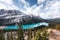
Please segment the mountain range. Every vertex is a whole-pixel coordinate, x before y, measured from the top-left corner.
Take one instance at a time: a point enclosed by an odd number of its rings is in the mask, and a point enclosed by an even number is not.
[[[39,16],[30,15],[26,15],[26,14],[18,10],[7,10],[1,9],[0,12],[0,25],[16,25],[14,24],[21,22],[19,23],[27,24],[40,22],[46,22],[50,24],[51,25],[58,23],[60,23],[60,18],[48,19],[44,19]]]
[[[22,12],[18,10],[7,10],[1,9],[0,12],[0,25],[8,25],[12,24],[10,25],[14,24],[19,23],[19,22],[24,24],[31,23],[42,22],[43,19],[37,16],[31,15],[27,15]]]

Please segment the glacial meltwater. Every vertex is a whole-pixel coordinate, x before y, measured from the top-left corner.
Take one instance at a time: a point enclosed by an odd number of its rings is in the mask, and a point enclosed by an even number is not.
[[[48,26],[48,23],[36,23],[32,24],[28,24],[22,25],[20,26],[24,29],[29,29],[37,27],[42,25],[43,24],[47,26]],[[6,30],[17,30],[18,28],[18,26],[14,26],[16,25],[12,26],[7,26],[3,29]]]

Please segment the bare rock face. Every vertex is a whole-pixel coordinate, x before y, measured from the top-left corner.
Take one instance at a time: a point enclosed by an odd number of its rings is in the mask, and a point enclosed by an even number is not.
[[[22,21],[23,24],[32,23],[41,22],[43,19],[37,16],[29,15],[27,15],[22,12],[18,10],[7,10],[1,9],[0,12],[0,25],[4,25],[15,24],[19,22],[21,23]]]
[[[19,22],[20,19],[24,16],[26,15],[24,14],[18,10],[7,10],[1,9],[0,12],[0,25],[2,25],[14,23]]]

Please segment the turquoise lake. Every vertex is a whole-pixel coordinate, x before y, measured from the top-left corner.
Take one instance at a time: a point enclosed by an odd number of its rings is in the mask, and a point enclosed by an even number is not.
[[[30,24],[22,25],[22,28],[25,29],[29,29],[34,28],[42,25],[40,24],[42,23],[37,23],[33,24]],[[6,26],[8,27],[4,28],[6,30],[13,29],[17,30],[18,28],[18,26]],[[48,25],[47,24],[47,26],[48,26]]]

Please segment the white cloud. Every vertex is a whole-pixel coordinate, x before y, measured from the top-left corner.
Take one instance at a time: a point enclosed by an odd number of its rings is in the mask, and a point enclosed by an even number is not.
[[[27,7],[25,11],[25,12],[27,15],[31,15],[31,14],[35,15],[37,13],[33,13],[36,11],[34,10],[39,8],[35,8],[38,6],[36,5],[35,5],[31,7]]]
[[[7,5],[6,8],[8,10],[15,10],[13,9],[18,10],[19,10],[18,7],[17,7],[14,5]]]
[[[24,0],[19,0],[24,4],[24,8],[27,10],[23,11],[23,12],[28,15],[32,15],[31,14],[38,16],[40,14],[37,12],[40,12],[40,7],[42,7],[44,5],[38,6],[36,4],[31,7],[30,7],[29,3]]]
[[[36,3],[40,4],[44,2],[45,1],[47,0],[37,0],[38,2]]]
[[[19,0],[24,6],[25,10],[26,9],[30,7],[28,2],[27,2],[24,0]]]
[[[41,17],[46,19],[51,18],[60,18],[60,2],[58,1],[54,2],[56,3],[50,4],[52,5],[45,7],[49,9],[45,12],[41,13],[40,17],[41,15]]]
[[[26,9],[25,13],[30,14],[28,15],[32,14],[38,16],[38,15],[43,18],[46,19],[59,18],[60,18],[60,1],[56,0],[49,1],[51,0],[47,1],[45,0],[39,1],[39,0],[37,1],[42,2],[46,1],[45,6],[42,4],[41,3],[38,7],[37,5],[34,7],[30,7]],[[34,5],[33,4],[33,6],[34,6]],[[43,8],[43,6],[44,6],[44,7]]]
[[[29,3],[24,0],[18,0],[24,5],[25,11],[23,11],[24,13],[28,15],[32,13],[32,9],[29,5]]]
[[[11,0],[0,0],[0,9],[12,10],[17,9],[18,11],[18,9],[14,4],[13,6],[13,1]]]
[[[28,3],[24,0],[18,0],[22,3],[25,4]]]
[[[41,16],[42,18],[44,18],[44,19],[48,19],[48,18],[60,18],[60,1],[57,0],[52,0],[51,2],[50,0],[37,0],[38,2],[37,3],[41,5],[37,6],[37,4],[33,5],[31,8],[28,2],[25,1],[25,0],[19,0],[24,5],[24,7],[27,10],[23,11],[26,14],[30,15],[30,14],[36,15],[37,17],[38,15]],[[10,10],[10,9],[17,9],[20,10],[17,6],[13,5],[13,1],[11,0],[8,1],[7,0],[0,0],[0,9],[7,9],[8,10],[9,9]],[[45,3],[45,6],[43,5],[43,3]],[[45,1],[47,2],[45,3]],[[41,3],[42,3],[42,4]],[[43,6],[44,6],[44,7]]]
[[[7,4],[12,4],[13,3],[12,0],[0,0],[0,2],[9,3]]]
[[[5,9],[6,8],[4,4],[0,3],[0,9]]]
[[[36,6],[34,10],[33,8],[33,14],[37,16],[42,12],[42,9],[41,9],[43,5],[39,5],[41,6]]]

